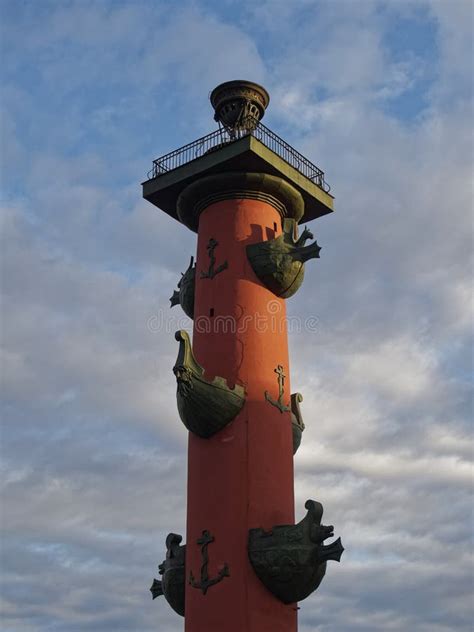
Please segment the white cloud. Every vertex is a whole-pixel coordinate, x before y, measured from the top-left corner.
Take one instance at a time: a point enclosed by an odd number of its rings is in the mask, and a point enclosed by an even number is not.
[[[332,564],[318,593],[300,605],[300,628],[305,632],[449,631],[470,629],[468,530],[471,440],[466,375],[471,306],[469,268],[472,234],[468,214],[472,196],[471,110],[466,104],[471,12],[467,2],[439,3],[313,2],[261,2],[237,7],[240,16],[254,21],[245,29],[217,17],[213,9],[194,2],[171,13],[159,4],[115,4],[73,3],[19,19],[6,33],[6,44],[16,48],[18,28],[30,33],[19,52],[6,60],[5,100],[16,116],[4,120],[3,160],[13,178],[2,233],[2,315],[6,466],[4,471],[5,619],[11,630],[64,629],[78,631],[156,629],[156,621],[169,632],[182,630],[182,622],[162,603],[152,602],[146,590],[162,557],[166,532],[185,530],[186,434],[175,409],[175,384],[171,369],[177,349],[171,333],[180,326],[177,308],[169,313],[168,298],[194,247],[195,236],[140,199],[138,182],[151,158],[213,127],[205,93],[221,80],[243,76],[266,83],[273,97],[268,117],[287,129],[289,141],[326,169],[336,197],[336,214],[318,221],[314,229],[323,248],[320,261],[308,263],[304,288],[289,303],[290,315],[318,317],[318,332],[291,335],[292,387],[304,394],[303,413],[307,427],[295,462],[298,517],[307,498],[319,499],[347,548],[341,565]],[[430,60],[413,56],[392,59],[384,42],[386,24],[392,14],[413,15],[422,6],[436,22],[440,58],[426,108],[408,122],[385,111],[383,101],[403,94],[427,74]],[[52,86],[49,102],[37,100],[44,87]],[[36,65],[36,84],[21,78]]]

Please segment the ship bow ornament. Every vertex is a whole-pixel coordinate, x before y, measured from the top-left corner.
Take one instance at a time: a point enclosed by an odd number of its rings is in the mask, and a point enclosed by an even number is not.
[[[196,267],[193,256],[191,256],[190,263],[187,270],[183,273],[181,278],[177,285],[178,289],[174,291],[173,295],[170,299],[171,307],[179,304],[187,316],[192,319],[194,318],[195,283]]]
[[[167,551],[165,560],[159,566],[159,572],[162,577],[161,580],[154,579],[153,583],[150,589],[153,599],[159,596],[164,595],[166,599],[175,612],[184,617],[185,609],[185,555],[186,545],[180,545],[182,540],[182,536],[172,533],[167,536],[166,543]]]
[[[308,239],[313,239],[313,235],[306,227],[298,239],[297,234],[297,224],[295,219],[285,218],[283,222],[283,234],[274,239],[253,244],[247,246],[247,257],[258,279],[277,296],[285,299],[294,295],[302,284],[304,276],[304,263],[313,258],[319,258],[320,248],[316,241],[308,246],[304,245]]]
[[[293,447],[293,454],[297,454],[296,453],[301,443],[302,435],[305,428],[300,407],[300,404],[303,400],[303,396],[299,393],[293,393],[291,396],[291,404],[290,402],[291,410],[292,429]]]
[[[309,499],[305,505],[308,514],[296,525],[279,525],[268,531],[259,528],[250,530],[248,550],[250,561],[256,574],[268,590],[284,603],[288,604],[303,600],[316,590],[324,577],[328,560],[340,561],[343,549],[340,538],[326,546],[322,542],[333,535],[333,527],[320,525],[323,512],[322,504]]]
[[[233,389],[229,388],[226,379],[216,376],[211,383],[204,378],[204,370],[194,358],[189,336],[185,330],[179,330],[174,336],[180,344],[178,355],[173,371],[177,380],[177,404],[180,417],[187,429],[202,438],[208,438],[221,430],[237,416],[245,403],[245,392],[243,387],[236,384]]]

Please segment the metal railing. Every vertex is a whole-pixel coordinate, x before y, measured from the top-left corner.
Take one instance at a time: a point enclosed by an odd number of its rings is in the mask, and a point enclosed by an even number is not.
[[[173,170],[225,145],[230,144],[247,135],[252,135],[289,164],[326,192],[330,192],[330,186],[325,182],[324,172],[302,155],[275,133],[259,122],[255,129],[234,131],[232,135],[223,127],[209,134],[163,156],[153,161],[153,167],[148,173],[148,179],[152,179]]]

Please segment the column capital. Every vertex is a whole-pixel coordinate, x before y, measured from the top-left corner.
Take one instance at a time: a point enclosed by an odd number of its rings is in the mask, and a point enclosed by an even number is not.
[[[298,190],[282,178],[265,173],[257,172],[228,172],[206,176],[197,180],[185,188],[180,194],[177,201],[177,214],[180,221],[193,231],[197,232],[199,223],[199,216],[211,204],[228,199],[245,199],[260,200],[274,207],[279,213],[282,219],[287,218],[294,218],[298,224],[304,213],[304,198]]]

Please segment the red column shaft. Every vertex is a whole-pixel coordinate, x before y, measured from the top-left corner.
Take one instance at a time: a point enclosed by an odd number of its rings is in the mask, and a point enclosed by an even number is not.
[[[288,405],[290,400],[290,385],[285,302],[266,289],[256,277],[247,259],[245,246],[281,235],[281,217],[274,207],[262,201],[247,199],[229,199],[212,204],[201,213],[198,237],[193,351],[197,360],[206,370],[205,377],[210,380],[216,375],[226,378],[230,387],[237,383],[246,389],[246,402],[241,412],[226,428],[209,439],[202,439],[190,433],[188,453],[188,501],[186,570],[199,580],[202,562],[201,550],[197,540],[204,530],[209,530],[216,540],[208,546],[210,578],[227,564],[231,575],[209,589],[206,595],[187,583],[185,632],[297,632],[296,604],[286,605],[277,600],[261,583],[255,574],[248,559],[247,546],[249,529],[260,527],[268,529],[278,524],[294,524],[293,462],[290,412],[282,412],[265,400],[265,390],[276,400],[279,394],[276,367],[282,365],[285,373],[284,403]],[[201,272],[208,271],[210,263],[207,247],[211,238],[219,242],[214,251],[216,268],[227,260],[228,267],[211,279],[201,277]]]

